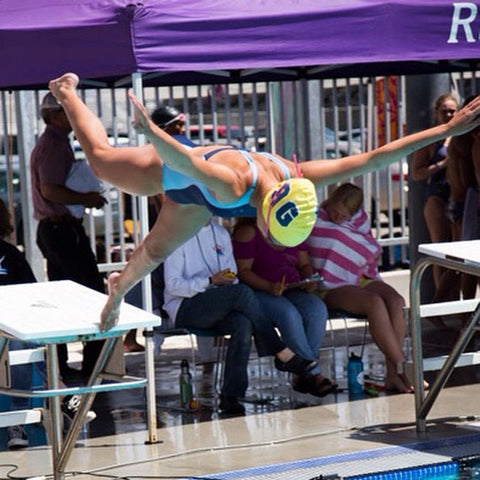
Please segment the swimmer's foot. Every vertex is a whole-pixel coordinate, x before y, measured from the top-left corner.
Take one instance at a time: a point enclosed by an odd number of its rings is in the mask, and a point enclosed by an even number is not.
[[[75,90],[79,82],[79,77],[75,74],[69,72],[49,82],[49,88],[51,92],[59,102],[63,98],[65,90]]]

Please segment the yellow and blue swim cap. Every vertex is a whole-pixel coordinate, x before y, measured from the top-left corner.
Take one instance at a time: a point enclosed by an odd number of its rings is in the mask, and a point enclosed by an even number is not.
[[[310,180],[303,178],[293,178],[279,183],[268,192],[264,198],[262,205],[262,211],[269,233],[276,242],[282,245],[289,247],[297,246],[307,239],[313,229],[317,216],[318,206],[318,202],[314,184]]]

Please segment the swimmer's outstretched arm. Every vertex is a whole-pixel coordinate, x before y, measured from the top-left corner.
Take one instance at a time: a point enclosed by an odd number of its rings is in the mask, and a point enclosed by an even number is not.
[[[224,165],[214,162],[206,162],[195,150],[188,149],[162,130],[152,122],[145,108],[133,93],[129,91],[129,97],[134,108],[134,127],[139,133],[143,133],[155,148],[163,162],[170,168],[202,183],[208,188],[214,192],[217,199],[229,203],[234,201],[243,195],[249,186],[242,179],[235,170]]]
[[[371,171],[383,168],[425,146],[447,137],[459,135],[467,132],[480,125],[480,95],[457,112],[448,123],[436,126],[401,138],[369,152],[333,160],[318,160],[300,163],[300,167],[304,175],[318,186],[323,186],[341,181],[349,177],[359,175]]]
[[[104,332],[117,324],[121,302],[125,294],[144,277],[152,271],[173,251],[200,230],[207,220],[211,217],[211,213],[203,206],[191,205],[180,205],[172,201],[167,197],[152,229],[141,243],[135,250],[121,273],[112,273],[108,279],[108,300],[101,314],[100,331]]]

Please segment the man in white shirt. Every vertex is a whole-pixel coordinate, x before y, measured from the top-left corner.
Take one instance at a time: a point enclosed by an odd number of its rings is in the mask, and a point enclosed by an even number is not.
[[[239,399],[243,398],[248,387],[248,377],[247,368],[253,334],[259,356],[275,355],[278,359],[276,366],[282,370],[296,373],[308,371],[317,364],[298,357],[281,341],[273,327],[272,323],[264,318],[254,292],[247,285],[239,283],[235,275],[237,270],[229,232],[216,221],[211,219],[198,233],[173,252],[164,262],[165,291],[163,307],[177,327],[212,330],[220,335],[229,333],[230,337],[226,358],[224,375],[219,408],[225,414],[244,414],[245,410]]]

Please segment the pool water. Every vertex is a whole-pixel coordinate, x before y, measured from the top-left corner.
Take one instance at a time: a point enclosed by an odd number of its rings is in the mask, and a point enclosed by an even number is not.
[[[448,462],[416,467],[412,467],[399,470],[344,477],[344,480],[480,480],[480,456],[462,458]]]

